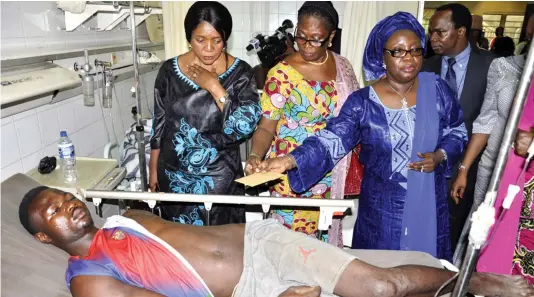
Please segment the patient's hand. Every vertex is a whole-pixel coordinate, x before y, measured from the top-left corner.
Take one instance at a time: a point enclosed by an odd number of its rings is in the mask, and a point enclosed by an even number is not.
[[[278,296],[281,297],[319,297],[321,293],[321,288],[318,286],[294,286],[289,288],[280,295]]]

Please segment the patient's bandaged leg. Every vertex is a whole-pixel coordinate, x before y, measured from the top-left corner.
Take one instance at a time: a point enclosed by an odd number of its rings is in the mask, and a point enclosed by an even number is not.
[[[334,296],[333,291],[341,275],[351,261],[357,258],[372,265],[385,268],[410,264],[420,265],[443,268],[438,260],[427,254],[419,252],[356,250],[343,250],[300,233],[290,231],[274,220],[264,220],[248,223],[246,227],[244,254],[244,270],[234,293],[234,297],[264,297],[277,296],[291,286],[308,285],[320,286],[322,290],[321,297]]]
[[[135,221],[121,216],[115,216],[108,218],[103,228],[98,231],[93,240],[88,256],[83,259],[76,257],[71,257],[66,274],[67,287],[73,278],[80,275],[105,276],[113,277],[127,284],[149,290],[170,297],[205,297],[213,295],[197,273],[184,257],[168,244],[151,233]]]

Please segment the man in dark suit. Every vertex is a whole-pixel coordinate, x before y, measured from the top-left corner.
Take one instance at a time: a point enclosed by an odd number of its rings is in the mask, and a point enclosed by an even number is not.
[[[439,7],[431,19],[429,30],[431,46],[436,55],[423,62],[423,71],[434,72],[446,81],[459,101],[464,113],[464,119],[469,138],[471,136],[473,123],[479,114],[485,96],[488,70],[491,63],[495,56],[491,53],[470,45],[469,38],[472,22],[472,17],[468,8],[458,3],[452,3]],[[473,202],[474,189],[479,157],[468,170],[468,182],[462,199],[456,204],[451,198],[449,202],[451,239],[454,248],[457,243]],[[459,170],[467,170],[460,164],[455,165],[455,171],[449,183],[449,190]]]

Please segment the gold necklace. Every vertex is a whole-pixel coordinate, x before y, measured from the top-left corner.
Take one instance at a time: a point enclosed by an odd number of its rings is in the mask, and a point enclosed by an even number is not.
[[[305,61],[308,63],[313,65],[320,66],[326,63],[329,57],[329,54],[327,49],[326,54],[326,59],[325,57],[324,61],[320,62],[316,63],[318,62],[313,62]]]

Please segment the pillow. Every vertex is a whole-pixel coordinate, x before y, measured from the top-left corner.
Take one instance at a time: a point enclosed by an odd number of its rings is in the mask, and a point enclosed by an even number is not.
[[[71,295],[65,284],[65,272],[67,267],[69,255],[63,251],[51,245],[42,244],[33,238],[23,227],[20,223],[18,215],[18,207],[25,193],[40,184],[23,174],[17,174],[2,182],[1,187],[1,265],[2,297],[70,297]],[[97,226],[102,226],[104,220],[95,215],[94,206],[88,203],[88,207]]]

